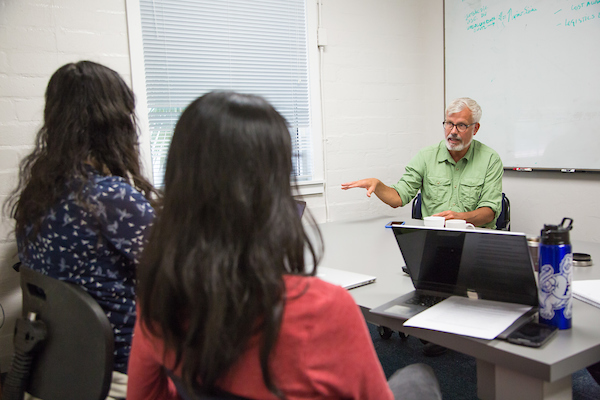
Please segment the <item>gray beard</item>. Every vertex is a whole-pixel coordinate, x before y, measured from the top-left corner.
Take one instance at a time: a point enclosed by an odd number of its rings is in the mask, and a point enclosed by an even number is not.
[[[469,143],[462,142],[456,145],[452,146],[448,140],[446,138],[446,146],[449,151],[461,151],[463,150],[470,145],[470,141]]]

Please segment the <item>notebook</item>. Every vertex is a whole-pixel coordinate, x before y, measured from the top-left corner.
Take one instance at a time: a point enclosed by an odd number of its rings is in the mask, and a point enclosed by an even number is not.
[[[317,270],[317,277],[325,281],[342,287],[348,290],[375,282],[376,277],[374,276],[364,274],[324,267],[319,267]]]
[[[584,281],[575,281],[572,283],[573,297],[596,307],[600,307],[600,280],[586,280]]]
[[[415,290],[371,310],[373,313],[405,319],[409,318],[451,296],[459,296],[527,305],[533,307],[531,311],[520,318],[503,335],[507,335],[513,330],[533,317],[538,308],[538,293],[536,280],[525,234],[505,231],[483,230],[464,230],[403,225],[391,227],[404,259]]]

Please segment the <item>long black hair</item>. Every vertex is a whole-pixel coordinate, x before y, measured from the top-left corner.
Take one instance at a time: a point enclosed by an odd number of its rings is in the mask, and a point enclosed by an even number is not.
[[[152,229],[150,241],[139,269],[138,296],[142,322],[149,331],[164,340],[166,350],[174,351],[177,365],[181,365],[182,379],[188,388],[198,390],[196,383],[200,378],[203,390],[211,393],[217,380],[222,377],[243,353],[253,335],[260,333],[260,363],[266,387],[279,397],[283,397],[269,369],[269,356],[276,342],[282,320],[285,300],[284,274],[305,274],[305,247],[311,253],[314,264],[318,262],[318,252],[309,239],[300,220],[291,185],[291,138],[285,120],[270,104],[260,97],[227,92],[213,92],[200,97],[186,108],[176,126],[169,151],[165,177],[163,207]],[[320,235],[315,227],[317,242],[322,245]]]
[[[20,164],[19,183],[5,205],[16,222],[16,235],[26,240],[38,232],[43,217],[48,211],[65,193],[67,184],[77,182],[76,197],[84,207],[91,208],[82,193],[89,182],[88,165],[92,165],[98,172],[123,177],[152,202],[157,194],[150,182],[142,177],[138,149],[138,132],[135,115],[135,102],[133,93],[117,72],[100,64],[88,61],[65,64],[53,74],[48,84],[45,95],[44,122],[36,137],[35,149]],[[30,237],[26,237],[25,230],[28,225],[32,226]]]

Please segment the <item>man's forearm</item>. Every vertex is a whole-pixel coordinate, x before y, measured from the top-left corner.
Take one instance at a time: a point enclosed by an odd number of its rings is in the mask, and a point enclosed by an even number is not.
[[[394,189],[386,185],[379,181],[376,188],[374,192],[380,200],[394,208],[402,206],[402,201],[398,192]]]
[[[494,219],[495,215],[494,211],[489,207],[482,207],[472,211],[468,212],[458,213],[461,219],[465,219],[468,222],[478,227],[482,226],[490,222]]]

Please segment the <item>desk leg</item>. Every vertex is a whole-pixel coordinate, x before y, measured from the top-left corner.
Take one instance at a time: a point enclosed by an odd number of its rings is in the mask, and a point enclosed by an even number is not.
[[[554,382],[548,382],[519,373],[509,369],[504,368],[482,360],[477,360],[477,378],[478,398],[484,400],[508,400],[517,399],[540,400],[572,400],[572,381],[570,375],[564,378]]]

